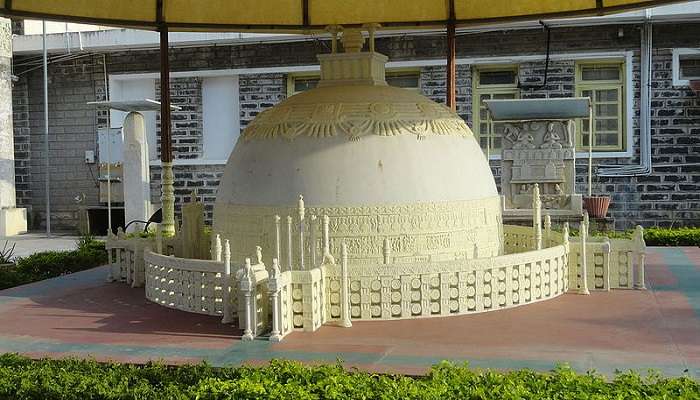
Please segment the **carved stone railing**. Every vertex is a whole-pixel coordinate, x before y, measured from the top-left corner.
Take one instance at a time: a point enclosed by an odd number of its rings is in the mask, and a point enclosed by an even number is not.
[[[153,240],[149,238],[125,238],[122,232],[119,236],[110,236],[105,244],[108,255],[109,270],[107,280],[111,282],[117,281],[124,282],[133,287],[140,287],[144,285],[145,275],[144,249],[153,245]]]
[[[280,272],[278,262],[274,259],[273,265],[268,282],[268,293],[270,298],[271,318],[271,326],[270,341],[276,342],[280,342],[283,338],[294,330],[294,315],[292,307],[292,298],[291,271]]]
[[[357,320],[397,319],[457,315],[503,309],[553,298],[565,292],[568,288],[567,275],[567,246],[562,244],[551,248],[490,258],[470,259],[426,265],[422,264],[408,264],[365,266],[349,265],[349,301],[351,318]],[[327,320],[337,320],[341,318],[341,273],[339,265],[325,265],[327,299]]]
[[[185,311],[202,314],[223,316],[224,311],[224,283],[222,277],[224,273],[224,263],[217,261],[178,258],[159,254],[149,250],[145,250],[144,257],[146,265],[145,283],[147,299],[160,305]]]
[[[528,226],[504,225],[503,229],[504,243],[504,250],[506,254],[520,253],[533,250],[533,243],[534,239],[533,228]]]
[[[585,243],[586,253],[584,257],[581,252],[583,235],[573,239],[571,243],[570,282],[572,282],[571,289],[580,292],[586,289],[599,290],[645,288],[644,280],[645,254],[646,246],[643,239],[643,231],[642,227],[637,227],[632,239],[610,239],[606,237],[586,237]],[[581,277],[584,270],[587,278],[585,289]]]
[[[262,262],[259,262],[255,265],[251,265],[251,260],[247,257],[244,267],[239,270],[236,274],[234,287],[238,287],[238,304],[237,304],[239,327],[244,329],[243,340],[252,340],[256,337],[268,331],[270,327],[270,314],[268,288],[268,272]]]

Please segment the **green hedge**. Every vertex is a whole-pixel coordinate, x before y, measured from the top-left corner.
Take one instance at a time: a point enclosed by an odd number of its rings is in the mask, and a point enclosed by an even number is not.
[[[700,246],[700,227],[684,227],[671,229],[665,228],[651,228],[645,229],[644,238],[647,245],[652,246]]]
[[[296,362],[284,361],[273,361],[266,367],[213,368],[205,365],[171,367],[155,364],[140,366],[117,364],[102,364],[91,361],[67,360],[48,360],[34,361],[15,355],[2,355],[0,359],[0,399],[27,400],[52,400],[117,399],[124,400],[175,399],[179,400],[258,399],[471,399],[597,399],[700,399],[700,384],[689,377],[665,378],[655,374],[643,378],[634,373],[618,374],[612,381],[593,373],[581,375],[566,367],[560,367],[548,374],[524,370],[504,373],[469,369],[465,366],[456,366],[445,362],[434,367],[427,377],[411,377],[373,374],[346,370],[338,365],[308,367]]]
[[[83,238],[78,243],[76,250],[68,251],[48,251],[35,253],[29,256],[17,258],[15,265],[8,267],[0,267],[0,290],[33,282],[89,269],[107,263],[107,253],[103,242],[94,240],[90,238]]]
[[[700,227],[663,228],[650,227],[644,229],[644,237],[645,241],[648,246],[700,246]],[[598,236],[606,236],[610,238],[631,238],[633,233],[632,229],[625,231],[591,231],[589,235]],[[579,231],[571,229],[571,236],[578,236]]]

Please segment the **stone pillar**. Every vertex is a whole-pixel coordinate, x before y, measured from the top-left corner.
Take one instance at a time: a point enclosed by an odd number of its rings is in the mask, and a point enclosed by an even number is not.
[[[149,165],[148,154],[148,145],[146,139],[144,120],[142,113],[132,112],[126,116],[123,126],[125,144],[123,148],[123,180],[125,219],[126,223],[135,220],[147,221],[151,214]],[[127,232],[133,232],[141,229],[142,225],[135,223],[129,226]]]
[[[12,34],[10,19],[0,18],[0,236],[12,236],[27,230],[26,209],[16,208],[15,176],[14,167],[14,147],[12,113],[12,88],[11,73],[12,51]]]

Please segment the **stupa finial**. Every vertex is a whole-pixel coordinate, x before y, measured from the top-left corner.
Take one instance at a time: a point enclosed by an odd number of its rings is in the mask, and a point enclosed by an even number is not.
[[[362,34],[361,29],[357,28],[351,28],[343,30],[342,40],[343,48],[346,53],[357,53],[361,52],[364,45],[365,40]]]

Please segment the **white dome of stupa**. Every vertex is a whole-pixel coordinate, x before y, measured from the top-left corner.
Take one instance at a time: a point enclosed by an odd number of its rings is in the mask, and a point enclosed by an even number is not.
[[[321,81],[318,88],[293,96],[256,117],[243,132],[228,161],[219,188],[214,213],[214,232],[231,241],[234,260],[250,255],[256,245],[261,244],[271,250],[274,240],[274,216],[295,215],[298,196],[303,195],[307,215],[328,215],[330,220],[331,253],[337,255],[341,240],[348,244],[350,258],[370,264],[382,256],[382,246],[388,238],[395,261],[420,263],[499,255],[502,251],[500,200],[489,165],[471,131],[461,118],[448,108],[413,91],[387,86],[384,77],[385,56],[371,51],[321,55]]]

